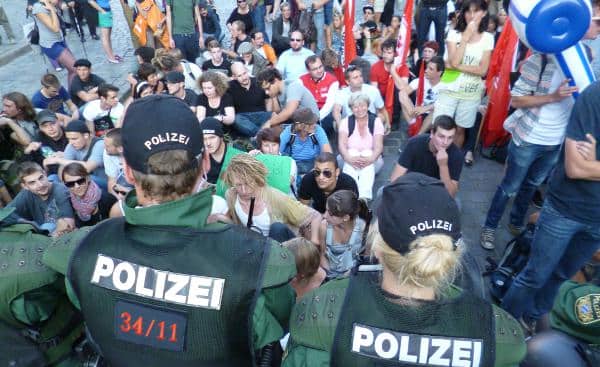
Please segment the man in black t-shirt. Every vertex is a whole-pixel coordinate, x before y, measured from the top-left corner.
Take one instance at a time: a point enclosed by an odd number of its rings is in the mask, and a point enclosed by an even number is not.
[[[56,114],[49,110],[42,110],[38,114],[36,119],[39,127],[39,131],[33,142],[25,148],[23,160],[32,161],[44,166],[49,176],[57,175],[59,164],[44,164],[44,161],[50,156],[63,153],[68,144],[68,140],[61,125],[58,123]],[[51,177],[53,181],[55,177]]]
[[[312,200],[312,207],[321,213],[324,213],[326,209],[326,201],[329,196],[336,191],[341,190],[351,190],[358,196],[358,190],[357,185],[352,177],[340,171],[334,154],[327,152],[322,152],[316,158],[314,164],[314,169],[306,174],[302,179],[298,192],[298,197],[301,202],[309,206]]]
[[[426,134],[418,135],[410,139],[401,154],[390,178],[392,182],[397,178],[409,171],[418,172],[441,180],[451,196],[455,197],[458,191],[459,186],[459,182],[463,161],[463,155],[459,149],[454,143],[454,139],[456,131],[456,123],[452,117],[444,115],[440,115],[435,120],[430,134]]]
[[[77,75],[75,75],[71,83],[69,91],[73,103],[79,108],[88,102],[99,98],[98,91],[98,86],[106,82],[96,74],[91,73],[91,67],[92,65],[90,61],[86,59],[80,59],[75,62],[74,66],[76,70]]]
[[[207,48],[210,54],[210,59],[206,61],[202,64],[202,71],[212,70],[220,72],[230,77],[231,73],[230,69],[232,64],[223,56],[223,51],[219,42],[214,39],[208,42]]]
[[[245,66],[240,62],[234,62],[231,67],[232,79],[229,84],[229,88],[228,92],[233,99],[236,114],[235,118],[234,127],[239,133],[249,137],[254,137],[260,128],[271,116],[271,112],[266,111],[267,102],[269,98],[264,91],[258,84],[255,78],[251,78]]]
[[[198,103],[198,96],[193,90],[185,88],[185,78],[184,74],[178,71],[171,71],[166,74],[166,82],[168,93],[181,99],[183,99],[195,114]]]

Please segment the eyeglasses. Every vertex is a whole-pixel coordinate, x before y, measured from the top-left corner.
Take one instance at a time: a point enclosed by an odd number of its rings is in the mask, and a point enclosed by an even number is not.
[[[84,177],[74,181],[65,181],[64,183],[66,187],[71,188],[75,187],[75,185],[80,186],[81,186],[86,183],[87,179],[87,178]]]
[[[302,39],[294,38],[290,38],[290,41],[295,42],[300,42],[304,40]]]
[[[322,171],[314,168],[313,173],[316,179],[318,177],[321,175],[326,178],[328,179],[332,177],[333,176],[333,172],[330,170],[324,170]]]

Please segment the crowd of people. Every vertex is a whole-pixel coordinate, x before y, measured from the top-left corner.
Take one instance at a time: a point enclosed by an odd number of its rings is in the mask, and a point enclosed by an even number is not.
[[[566,81],[555,59],[522,46],[515,60],[516,79],[511,89],[511,111],[503,126],[510,133],[504,175],[492,200],[479,236],[482,249],[496,248],[496,232],[509,200],[514,197],[508,229],[516,237],[525,230],[526,216],[537,201],[536,229],[528,260],[497,305],[475,296],[455,281],[464,270],[464,256],[470,256],[461,237],[460,179],[463,168],[475,164],[480,122],[487,107],[485,79],[496,43],[507,22],[508,0],[415,0],[414,14],[404,14],[406,0],[374,0],[364,4],[349,36],[344,25],[344,10],[351,0],[238,0],[223,29],[215,0],[139,0],[123,5],[135,45],[136,70],[122,77],[130,84],[130,94],[105,81],[88,59],[75,57],[65,42],[64,24],[71,22],[82,40],[86,39],[81,23],[85,16],[91,38],[100,38],[109,63],[123,62],[111,46],[112,12],[109,1],[43,0],[26,3],[36,22],[42,54],[68,72],[64,83],[53,72],[40,75],[40,89],[29,97],[16,90],[2,95],[0,143],[0,213],[0,281],[8,285],[0,314],[0,335],[14,335],[14,344],[0,347],[0,362],[69,365],[85,358],[102,359],[110,365],[163,365],[373,366],[394,359],[402,365],[537,366],[593,366],[600,361],[596,324],[600,319],[597,278],[586,267],[581,285],[568,280],[593,260],[600,247],[600,166],[596,141],[600,136],[600,84],[594,83],[584,91]],[[378,190],[374,183],[383,166],[384,141],[390,132],[399,130],[406,138],[387,184]],[[403,16],[413,19],[413,36],[406,62],[397,63]],[[600,33],[600,1],[592,0],[591,22],[584,39],[595,39]],[[345,66],[346,38],[351,37],[357,57]],[[578,345],[567,351],[553,345]],[[13,352],[30,346],[30,354]]]

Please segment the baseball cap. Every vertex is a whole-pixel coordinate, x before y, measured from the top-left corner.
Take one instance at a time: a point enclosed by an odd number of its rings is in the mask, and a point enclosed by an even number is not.
[[[74,120],[70,122],[69,122],[65,128],[64,129],[65,132],[69,132],[86,133],[90,133],[90,131],[85,121],[79,120]]]
[[[184,77],[183,73],[176,71],[171,71],[166,74],[166,81],[169,83],[180,83],[185,81],[185,77]]]
[[[47,122],[53,122],[57,121],[57,117],[56,113],[50,110],[46,109],[44,109],[37,114],[36,118],[38,125],[41,125]]]
[[[122,129],[123,155],[128,165],[138,172],[148,173],[147,161],[153,154],[164,151],[181,149],[187,151],[193,158],[190,162],[190,166],[196,162],[204,150],[202,130],[195,115],[184,101],[174,96],[160,94],[162,95],[153,95],[134,101],[128,108],[124,117]]]
[[[245,54],[250,53],[252,52],[254,48],[251,43],[247,42],[244,42],[240,44],[238,48],[238,53],[241,54]]]
[[[408,172],[383,188],[381,202],[376,211],[378,219],[380,234],[387,244],[401,254],[405,254],[410,251],[409,244],[419,237],[435,234],[445,234],[457,241],[460,237],[460,214],[455,201],[449,194],[442,182],[432,177],[416,172]]]
[[[79,67],[81,66],[91,68],[92,64],[91,63],[88,59],[79,59],[75,61],[74,66],[75,67]]]
[[[222,126],[222,122],[221,122],[216,119],[212,117],[207,117],[201,122],[200,126],[203,134],[210,134],[215,135],[219,137],[223,137],[224,135],[223,129]]]

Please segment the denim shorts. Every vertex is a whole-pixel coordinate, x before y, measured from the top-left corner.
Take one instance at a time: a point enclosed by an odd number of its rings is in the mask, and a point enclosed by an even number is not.
[[[54,43],[50,48],[41,47],[43,53],[49,58],[53,60],[57,60],[62,52],[64,51],[62,50],[68,49],[68,48],[64,40],[63,41]]]

